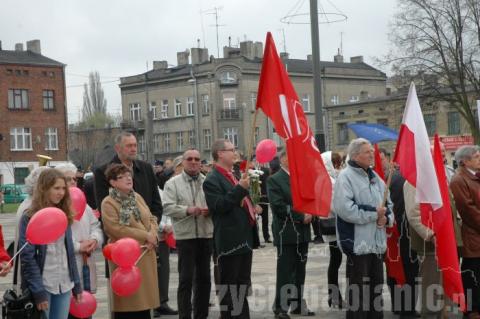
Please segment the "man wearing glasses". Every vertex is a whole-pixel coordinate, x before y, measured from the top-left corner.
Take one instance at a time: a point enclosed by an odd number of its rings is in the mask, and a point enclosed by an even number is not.
[[[204,175],[200,174],[201,164],[200,154],[198,150],[192,149],[186,151],[183,155],[183,172],[169,179],[164,186],[163,199],[164,214],[172,219],[178,254],[179,283],[177,295],[179,319],[191,319],[193,309],[193,318],[204,319],[208,317],[209,298],[211,286],[210,271],[210,261],[212,250],[213,225],[206,202],[202,186],[205,179]],[[193,308],[192,305],[192,287],[194,287]]]
[[[233,176],[232,171],[235,160],[234,145],[227,140],[216,140],[212,146],[212,155],[215,162],[215,166],[205,179],[203,186],[208,207],[214,223],[214,238],[215,248],[218,255],[219,280],[220,284],[219,295],[221,318],[250,318],[247,297],[248,288],[250,284],[250,280],[252,260],[253,228],[255,224],[255,208],[249,198],[249,178],[247,174],[243,174],[239,181]]]

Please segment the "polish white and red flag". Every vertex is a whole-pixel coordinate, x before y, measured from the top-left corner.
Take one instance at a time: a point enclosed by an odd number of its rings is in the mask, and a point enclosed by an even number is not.
[[[433,230],[435,237],[435,248],[438,266],[442,273],[442,282],[445,293],[451,300],[460,305],[461,310],[465,308],[465,297],[459,267],[457,251],[452,219],[452,214],[449,199],[448,187],[438,136],[435,137],[434,157],[432,156],[430,142],[414,83],[411,83],[395,152],[394,161],[398,164],[402,176],[412,185],[416,187],[416,203],[419,204],[422,223]]]
[[[329,216],[332,193],[332,184],[322,159],[313,134],[309,126],[301,104],[276,49],[271,33],[267,34],[258,91],[256,107],[261,109],[272,121],[278,135],[285,139],[288,157],[292,200],[294,211],[325,217]]]

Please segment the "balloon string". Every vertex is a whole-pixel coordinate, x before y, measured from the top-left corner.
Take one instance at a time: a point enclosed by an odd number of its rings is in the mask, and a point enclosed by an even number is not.
[[[16,257],[28,244],[28,242],[25,242],[25,243],[15,254],[9,261],[7,264],[8,265],[10,265]]]
[[[138,263],[148,251],[148,249],[146,249],[137,260],[135,263],[136,266]]]

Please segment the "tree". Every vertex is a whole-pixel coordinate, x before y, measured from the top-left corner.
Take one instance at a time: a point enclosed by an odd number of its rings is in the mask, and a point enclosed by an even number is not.
[[[408,70],[431,74],[435,76],[437,80],[434,85],[431,84],[428,88],[432,95],[450,102],[467,122],[474,138],[476,144],[480,144],[480,133],[475,121],[476,115],[474,111],[475,100],[480,98],[480,2],[476,0],[398,0],[398,11],[394,17],[391,27],[390,37],[393,47],[387,59],[395,71]]]
[[[114,121],[111,116],[107,112],[107,102],[104,96],[104,92],[101,85],[99,72],[95,71],[96,72],[90,72],[89,77],[89,83],[84,84],[83,104],[82,113],[82,120],[79,126],[82,127],[89,127],[102,128],[112,124]]]

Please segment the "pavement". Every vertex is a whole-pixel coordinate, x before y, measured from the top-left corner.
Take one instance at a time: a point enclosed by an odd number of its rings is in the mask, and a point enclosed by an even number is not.
[[[248,299],[252,319],[269,318],[274,318],[271,310],[275,293],[276,257],[275,249],[271,243],[266,243],[265,247],[254,250],[252,270],[252,294]],[[305,298],[310,309],[317,314],[313,317],[292,316],[292,318],[325,318],[330,319],[346,317],[344,311],[336,309],[329,309],[327,303],[327,271],[329,259],[329,250],[327,244],[312,244],[309,249],[309,259],[307,263],[307,273],[305,285]],[[98,277],[98,289],[95,296],[98,304],[94,318],[109,318],[107,287],[107,281],[104,275],[104,260],[101,252],[97,252],[95,257],[97,265]],[[172,308],[177,309],[176,294],[178,286],[177,255],[171,253],[170,260],[171,271],[169,291],[169,304]],[[14,239],[15,219],[15,214],[0,214],[0,222],[2,226],[6,247]],[[390,297],[388,288],[384,285],[383,294],[385,308],[384,319],[400,318],[390,312]],[[219,318],[219,311],[218,304],[212,285],[212,289],[210,297],[211,303],[215,305],[210,308],[209,318]],[[0,293],[11,287],[13,276],[11,272],[7,277],[0,278]],[[346,259],[344,255],[340,270],[339,281],[342,292],[345,288],[345,265]],[[454,314],[450,313],[448,318],[462,318],[460,314]],[[162,316],[163,319],[176,318],[179,316]]]

